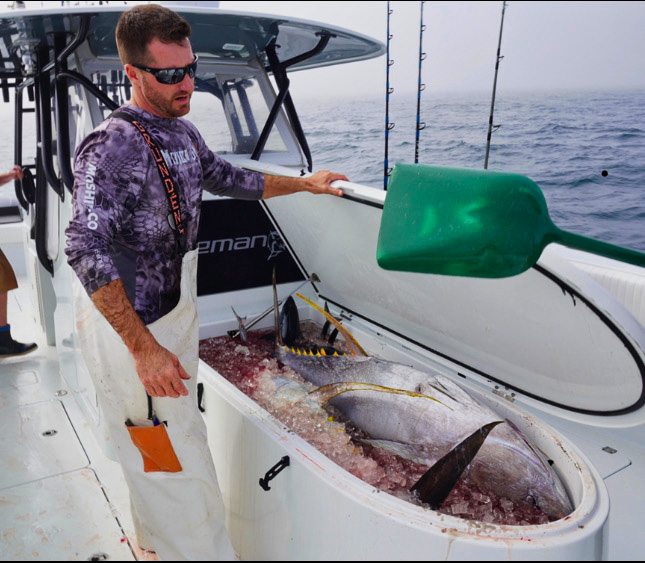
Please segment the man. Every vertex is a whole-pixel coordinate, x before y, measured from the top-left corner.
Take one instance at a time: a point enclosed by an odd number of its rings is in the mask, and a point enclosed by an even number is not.
[[[152,4],[136,6],[122,15],[115,30],[119,54],[132,85],[132,100],[120,109],[121,117],[107,119],[79,145],[75,157],[74,215],[66,232],[68,261],[84,286],[75,290],[75,313],[81,350],[96,387],[99,400],[130,490],[132,514],[141,547],[154,550],[163,559],[231,559],[234,555],[223,524],[223,509],[201,415],[196,407],[195,392],[198,361],[198,327],[195,303],[196,240],[202,188],[217,194],[252,200],[305,191],[315,194],[343,195],[329,184],[346,176],[324,171],[307,178],[272,177],[235,168],[211,152],[194,126],[180,117],[189,113],[196,63],[189,39],[191,29],[185,20],[166,7]],[[178,472],[143,472],[141,455],[131,441],[125,421],[137,426],[146,422],[148,392],[158,419],[167,422],[167,432],[182,469]],[[180,199],[170,201],[149,147],[138,123],[166,153],[180,151],[191,158],[173,159],[170,173]]]
[[[11,328],[8,322],[8,292],[18,287],[17,281],[14,271],[2,250],[0,248],[0,359],[28,354],[37,348],[37,344],[33,343],[24,343],[14,340],[11,335]],[[0,186],[12,180],[22,179],[23,175],[22,169],[18,166],[14,166],[10,171],[0,175]]]

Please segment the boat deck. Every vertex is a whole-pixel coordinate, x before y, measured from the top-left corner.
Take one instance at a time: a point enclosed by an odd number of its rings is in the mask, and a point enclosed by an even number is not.
[[[26,284],[17,269],[19,288],[9,293],[8,313],[14,338],[23,342],[37,341],[39,349],[25,356],[0,360],[0,440],[3,446],[0,455],[0,560],[134,560],[157,559],[153,555],[142,551],[136,546],[130,514],[127,489],[119,465],[105,456],[60,373],[56,348],[38,339],[38,333],[24,288]]]
[[[9,319],[14,337],[23,342],[37,341],[39,348],[26,356],[0,360],[0,438],[3,447],[0,453],[0,560],[155,560],[156,556],[137,548],[129,507],[129,497],[119,464],[107,457],[74,395],[61,374],[65,360],[59,360],[59,350],[47,344],[32,308],[26,271],[20,239],[0,228],[0,243],[18,274],[19,288],[9,293]],[[612,509],[609,516],[608,530],[603,540],[603,560],[640,560],[640,519],[634,518],[645,502],[645,490],[639,486],[645,458],[642,436],[643,421],[640,411],[619,417],[602,418],[572,414],[564,416],[561,410],[522,397],[519,392],[515,398],[528,413],[535,416],[572,441],[596,468],[609,493]],[[641,322],[644,314],[635,305],[645,293],[645,280],[626,274],[607,284]]]

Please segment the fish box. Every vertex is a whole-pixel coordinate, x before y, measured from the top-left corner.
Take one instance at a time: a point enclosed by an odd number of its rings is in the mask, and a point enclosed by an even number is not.
[[[575,508],[568,516],[544,525],[508,526],[449,516],[384,493],[350,474],[306,442],[202,361],[199,378],[204,385],[205,420],[227,512],[227,525],[235,548],[242,559],[347,559],[420,560],[606,559],[608,546],[609,495],[602,476],[578,444],[543,421],[571,421],[591,439],[595,428],[614,423],[617,417],[627,417],[626,424],[640,419],[643,402],[644,329],[622,305],[594,281],[547,249],[535,267],[510,279],[488,280],[385,271],[376,264],[376,244],[385,194],[356,186],[344,188],[350,199],[309,197],[305,194],[267,200],[265,210],[306,277],[316,274],[319,280],[307,295],[322,305],[328,301],[334,315],[343,315],[345,325],[372,356],[438,372],[464,387],[475,398],[512,422],[551,461]],[[257,314],[270,304],[270,289],[258,288],[253,295]],[[264,489],[259,482],[287,456],[290,463]],[[204,324],[201,338],[222,334],[226,327]],[[233,304],[239,313],[248,314],[240,302],[228,303],[223,293],[221,310]],[[517,391],[519,401],[512,398],[506,389]]]
[[[378,490],[347,472],[285,426],[202,361],[199,377],[204,385],[204,414],[226,509],[227,526],[237,553],[244,560],[371,560],[491,560],[548,559],[602,559],[604,530],[609,510],[608,494],[601,478],[574,445],[556,434],[548,426],[504,400],[471,392],[483,402],[519,427],[531,442],[553,461],[574,505],[574,512],[562,519],[546,524],[530,526],[505,526],[464,519],[421,507]],[[267,491],[259,481],[286,456],[290,463],[268,483]]]

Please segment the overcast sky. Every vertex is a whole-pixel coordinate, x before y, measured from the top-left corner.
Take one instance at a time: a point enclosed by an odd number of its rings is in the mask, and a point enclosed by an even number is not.
[[[645,2],[545,2],[509,1],[505,12],[498,83],[498,91],[550,89],[610,89],[645,88]],[[503,2],[424,2],[424,21],[423,50],[428,54],[422,68],[422,78],[428,89],[443,91],[492,90]],[[221,1],[220,8],[226,9],[285,15],[316,20],[356,31],[386,42],[387,2],[374,1],[352,2],[281,2]],[[347,88],[357,94],[381,92],[385,83],[385,55],[372,61],[354,63],[317,70],[314,80],[310,71],[292,74],[292,88],[297,96],[335,95]],[[416,90],[418,69],[420,2],[392,1],[390,21],[392,37],[390,51],[394,64],[390,69],[390,83],[399,92]]]
[[[544,1],[508,1],[505,13],[497,92],[524,90],[645,88],[645,1],[628,2]],[[422,66],[422,82],[432,91],[488,91],[492,89],[503,1],[458,2],[424,2],[424,18],[423,51],[428,55]],[[385,42],[387,21],[387,1],[285,2],[239,1],[219,1],[221,9],[280,15],[319,21],[356,31]],[[381,95],[385,88],[386,56],[377,59],[292,74],[292,90],[297,99],[344,94]],[[390,68],[390,83],[398,93],[417,91],[418,71],[420,1],[392,1],[390,58],[395,62]],[[34,2],[28,5],[55,5],[59,2]]]

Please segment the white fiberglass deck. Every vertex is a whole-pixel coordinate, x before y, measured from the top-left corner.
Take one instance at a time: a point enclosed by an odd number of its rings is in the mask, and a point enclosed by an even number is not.
[[[101,559],[132,560],[145,558],[143,554],[133,552],[133,529],[129,511],[129,501],[119,465],[105,456],[84,416],[62,377],[56,349],[46,344],[30,307],[23,266],[19,289],[9,294],[9,317],[15,338],[22,341],[37,341],[40,349],[24,357],[0,360],[0,437],[3,446],[0,457],[0,560],[76,560]],[[517,393],[514,398],[527,411],[558,430],[579,448],[596,468],[609,492],[611,508],[602,558],[613,560],[641,560],[638,541],[639,520],[633,517],[642,507],[645,493],[636,484],[645,461],[641,428],[627,417],[622,421],[564,414],[558,409]],[[233,471],[248,464],[235,465],[229,457],[225,466]],[[244,537],[251,551],[260,538]],[[271,535],[266,541],[277,543],[276,537]]]
[[[127,493],[119,465],[104,456],[80,412],[72,394],[59,374],[59,365],[55,347],[48,346],[36,328],[25,291],[23,278],[19,277],[20,288],[9,293],[8,312],[14,338],[23,342],[37,341],[39,349],[25,356],[0,360],[0,537],[0,560],[135,560],[129,538],[133,537]]]

